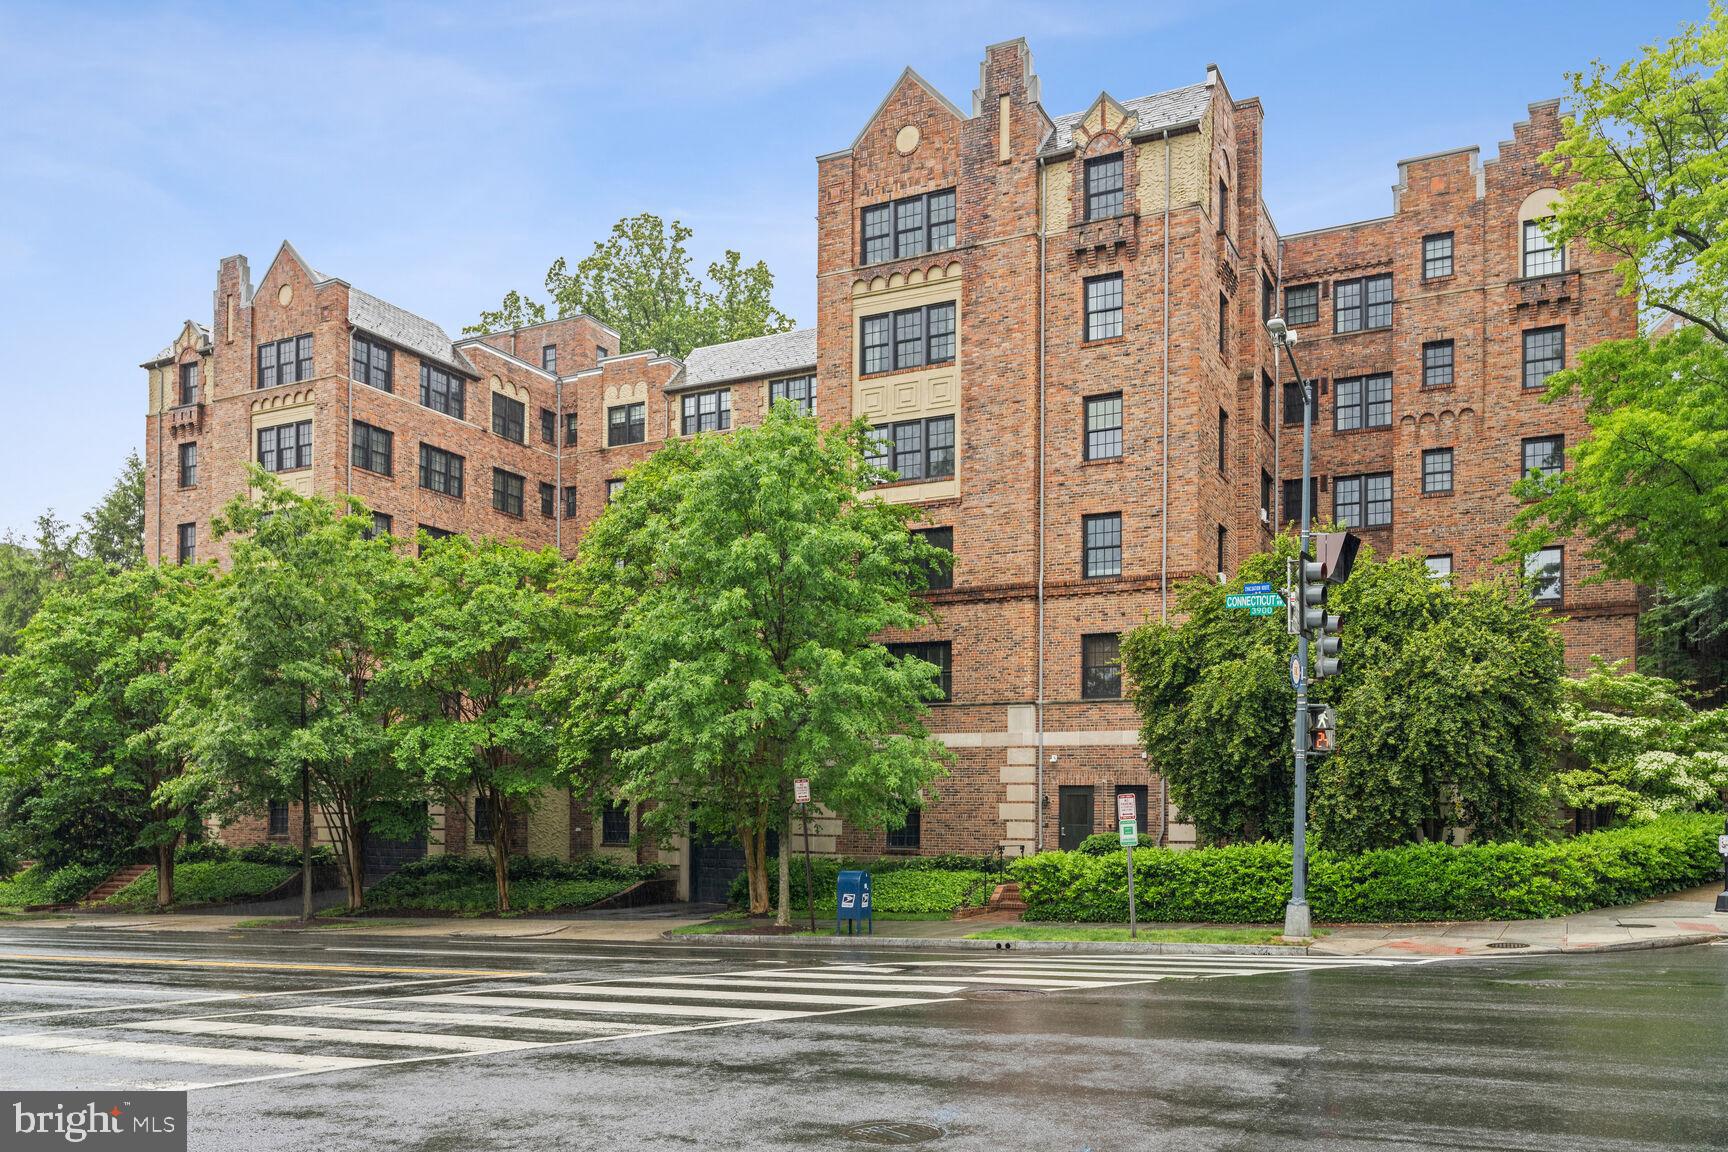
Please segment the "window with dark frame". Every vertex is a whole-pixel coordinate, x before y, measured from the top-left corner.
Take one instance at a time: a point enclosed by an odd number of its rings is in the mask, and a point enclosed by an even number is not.
[[[1564,566],[1562,546],[1546,547],[1525,555],[1524,562],[1524,575],[1532,600],[1539,604],[1554,604],[1562,602]]]
[[[1228,356],[1229,321],[1228,316],[1229,303],[1227,297],[1221,292],[1218,299],[1217,327],[1218,339],[1218,351],[1221,356]]]
[[[923,307],[863,317],[860,322],[860,373],[866,374],[903,369],[953,361],[955,357],[955,303],[945,302]]]
[[[1283,382],[1282,391],[1283,415],[1282,420],[1284,426],[1300,426],[1304,419],[1304,399],[1302,385],[1297,381],[1292,380]]]
[[[1301,516],[1302,487],[1300,479],[1287,479],[1282,482],[1281,491],[1281,507],[1280,526],[1285,527],[1298,523]],[[1309,504],[1311,518],[1319,514],[1319,478],[1311,477],[1309,483]]]
[[[1216,549],[1215,556],[1216,566],[1215,571],[1222,576],[1227,572],[1226,560],[1227,548],[1227,528],[1220,523],[1216,528]]]
[[[1230,232],[1229,221],[1229,192],[1227,183],[1222,177],[1217,182],[1216,227],[1218,234],[1227,236]]]
[[[920,537],[931,547],[940,549],[948,554],[946,561],[923,565],[926,581],[926,590],[933,591],[949,590],[953,588],[953,527],[934,527],[916,530],[914,534]]]
[[[941,693],[937,699],[941,702],[952,701],[952,666],[951,643],[946,641],[934,642],[893,643],[885,646],[890,657],[896,660],[911,658],[923,660],[936,666],[938,670],[937,682]]]
[[[954,189],[947,189],[865,207],[861,211],[861,263],[869,264],[954,248],[957,236],[957,214]]]
[[[1089,579],[1121,576],[1122,568],[1122,518],[1120,513],[1109,513],[1083,517],[1083,576]]]
[[[574,519],[577,513],[578,499],[578,488],[574,485],[565,485],[562,495],[563,515],[565,519]]]
[[[1084,340],[1090,341],[1119,337],[1123,334],[1123,278],[1120,272],[1102,276],[1089,278],[1084,281],[1084,305],[1085,309]]]
[[[420,401],[423,406],[460,419],[465,417],[465,382],[463,378],[445,369],[422,363],[420,373]]]
[[[1261,379],[1261,407],[1262,425],[1268,431],[1272,431],[1274,426],[1274,406],[1275,390],[1273,381],[1270,375],[1262,370]]]
[[[289,806],[286,802],[278,800],[269,800],[267,806],[267,836],[287,836],[289,832]]]
[[[607,446],[613,446],[641,443],[645,441],[645,402],[610,407],[607,411]]]
[[[196,522],[187,522],[178,524],[176,532],[177,548],[177,562],[183,564],[194,563],[196,559]]]
[[[262,389],[311,379],[313,372],[313,337],[310,333],[258,345],[257,387]]]
[[[195,486],[197,482],[197,442],[187,442],[179,445],[178,458],[179,472],[178,485],[181,489]]]
[[[472,827],[472,842],[478,844],[488,843],[492,840],[495,815],[491,799],[480,794],[474,797]]]
[[[393,433],[360,421],[353,421],[351,436],[351,463],[358,468],[387,476],[393,475]]]
[[[1319,319],[1319,287],[1316,283],[1286,287],[1284,296],[1285,300],[1284,319],[1288,325],[1295,326],[1316,323]]]
[[[601,825],[601,844],[614,846],[629,845],[631,836],[631,806],[623,802],[609,802],[603,807]]]
[[[1334,401],[1335,431],[1345,431],[1371,428],[1390,427],[1392,423],[1392,378],[1390,374],[1377,374],[1371,376],[1340,379],[1333,383]]]
[[[1450,447],[1424,450],[1422,454],[1422,494],[1427,495],[1450,494],[1453,490],[1453,474],[1454,452]]]
[[[1087,221],[1122,215],[1125,205],[1125,171],[1123,154],[1119,152],[1089,159],[1085,162],[1084,173]]]
[[[1555,274],[1565,271],[1565,250],[1563,246],[1557,245],[1548,237],[1543,227],[1548,221],[1530,220],[1522,224],[1522,276],[1526,278]]]
[[[1448,232],[1424,237],[1422,241],[1423,279],[1428,280],[1453,276],[1453,233]]]
[[[1375,276],[1336,282],[1333,289],[1335,324],[1335,333],[1346,333],[1386,328],[1392,324],[1393,296],[1393,278],[1389,273]]]
[[[576,446],[579,420],[579,412],[567,412],[564,416],[564,446]]]
[[[264,471],[275,473],[309,468],[312,464],[312,420],[259,428],[257,435],[257,462]]]
[[[682,396],[681,432],[686,436],[706,432],[725,431],[731,427],[731,394],[729,388]]]
[[[524,513],[524,499],[525,477],[494,467],[492,471],[492,506],[495,510],[520,519]]]
[[[1342,527],[1378,527],[1391,525],[1393,516],[1392,489],[1392,473],[1380,473],[1335,477],[1332,482],[1333,496],[1333,518]]]
[[[610,355],[608,348],[604,345],[596,345],[596,356],[597,360],[603,360]]]
[[[942,416],[877,426],[871,430],[869,462],[894,472],[901,481],[945,479],[954,476],[956,462],[954,416]]]
[[[453,531],[421,523],[417,527],[419,532],[424,534],[433,541],[447,539],[455,535]],[[417,555],[423,555],[426,543],[422,542],[417,547]]]
[[[621,492],[625,484],[624,480],[620,478],[611,478],[606,481],[605,503],[609,504],[613,502]]]
[[[556,446],[556,414],[552,409],[540,408],[538,412],[540,440],[543,444]]]
[[[541,515],[546,518],[554,518],[556,514],[557,491],[555,485],[549,482],[539,482],[538,491]]]
[[[886,831],[886,848],[891,851],[912,851],[921,848],[921,809],[914,805],[906,813],[903,825],[897,828],[889,827]]]
[[[393,535],[393,518],[389,515],[381,512],[373,511],[371,515],[371,527],[363,534],[366,539],[374,539],[382,536],[387,537]]]
[[[1422,384],[1423,388],[1448,387],[1454,383],[1454,342],[1450,340],[1426,342],[1422,347],[1422,363],[1423,371]]]
[[[525,426],[526,406],[523,402],[494,391],[491,395],[492,407],[492,429],[495,434],[519,444],[526,444],[526,430]]]
[[[179,365],[178,406],[187,406],[198,403],[200,371],[198,362]]]
[[[1220,406],[1218,411],[1216,431],[1217,441],[1217,469],[1222,474],[1228,474],[1228,415],[1226,410]]]
[[[1521,477],[1528,477],[1533,473],[1545,477],[1559,475],[1564,469],[1564,435],[1553,435],[1542,437],[1524,439],[1521,445],[1522,467]]]
[[[1543,387],[1551,376],[1564,368],[1564,325],[1523,331],[1522,387],[1528,389]]]
[[[1086,634],[1081,637],[1081,699],[1117,699],[1121,697],[1120,636],[1117,632]]]
[[[1274,480],[1270,473],[1262,468],[1261,473],[1261,496],[1260,505],[1263,523],[1270,524],[1273,516],[1274,486]]]
[[[356,332],[351,338],[351,379],[384,392],[393,392],[393,351],[391,347]]]
[[[558,350],[556,344],[548,344],[542,346],[541,363],[542,370],[548,373],[556,375],[558,362]]]
[[[770,406],[783,399],[792,402],[803,414],[813,414],[814,410],[816,383],[814,375],[800,376],[771,381],[769,385],[769,394]]]
[[[1085,433],[1082,458],[1089,460],[1121,458],[1123,451],[1123,394],[1119,392],[1103,396],[1089,397],[1084,400]]]
[[[461,456],[422,442],[419,447],[419,487],[458,499],[463,498],[465,458]]]

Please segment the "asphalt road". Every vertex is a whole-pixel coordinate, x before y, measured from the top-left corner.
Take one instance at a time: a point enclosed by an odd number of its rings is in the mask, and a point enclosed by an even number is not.
[[[186,1087],[194,1149],[247,1149],[858,1149],[888,1144],[942,1149],[1371,1149],[1663,1150],[1728,1147],[1728,947],[1417,963],[939,951],[822,953],[713,946],[584,946],[515,941],[416,941],[351,935],[165,934],[0,925],[0,1086],[11,1088]]]

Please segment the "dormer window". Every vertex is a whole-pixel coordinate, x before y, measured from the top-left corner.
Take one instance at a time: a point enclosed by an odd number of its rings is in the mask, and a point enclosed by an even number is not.
[[[1084,172],[1086,199],[1086,219],[1093,220],[1121,215],[1125,205],[1124,161],[1122,152],[1086,160]]]

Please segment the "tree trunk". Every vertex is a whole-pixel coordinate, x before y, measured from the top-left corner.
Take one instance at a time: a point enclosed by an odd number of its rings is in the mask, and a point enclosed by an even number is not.
[[[778,869],[778,884],[779,906],[775,922],[777,927],[789,927],[791,922],[790,859],[793,841],[791,816],[789,815],[782,835]]]
[[[174,852],[178,837],[174,840],[157,846],[157,904],[159,908],[165,908],[173,902]]]
[[[347,905],[350,912],[357,911],[362,907],[364,898],[364,867],[362,831],[353,815],[353,808],[348,805],[345,809],[343,835],[344,840],[348,889]]]
[[[509,830],[509,814],[502,794],[494,792],[492,807],[493,816],[492,833],[493,854],[497,897],[497,912],[502,913],[510,911],[508,882]]]
[[[738,833],[745,859],[745,870],[747,882],[747,902],[750,916],[766,915],[766,906],[758,907],[756,876],[761,864],[757,854],[754,831],[747,827],[740,827]]]

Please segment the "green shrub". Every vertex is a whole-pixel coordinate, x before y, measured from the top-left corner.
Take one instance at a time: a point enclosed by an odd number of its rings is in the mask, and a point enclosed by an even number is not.
[[[261,898],[297,874],[299,868],[229,859],[177,862],[174,872],[174,903],[181,904],[237,901]],[[107,900],[108,905],[127,907],[155,906],[157,890],[156,869],[151,868]]]
[[[1629,903],[1712,880],[1722,867],[1715,845],[1721,821],[1713,815],[1693,814],[1546,843],[1420,844],[1344,856],[1316,849],[1309,856],[1309,897],[1316,919],[1329,922],[1420,921],[1545,918]],[[1134,852],[1137,912],[1144,921],[1244,923],[1278,923],[1290,893],[1290,845],[1263,842],[1186,851],[1146,848]],[[1127,920],[1126,866],[1122,853],[1094,857],[1078,851],[1025,857],[1009,866],[1028,906],[1027,920],[1117,922]]]
[[[437,911],[465,915],[488,913],[496,909],[496,890],[491,861],[483,855],[468,857],[437,854],[408,863],[365,893],[368,908]],[[620,893],[633,885],[659,876],[659,869],[595,855],[568,862],[552,857],[512,857],[509,863],[512,909],[527,912],[583,907]]]
[[[834,858],[813,858],[811,862],[817,912],[834,912],[837,879],[841,870],[861,869],[872,873],[872,893],[875,911],[883,913],[929,914],[951,913],[963,906],[984,906],[1005,868],[999,857],[945,856],[892,857],[874,861],[859,861]],[[795,857],[790,864],[792,906],[803,910],[807,905],[803,861]],[[734,880],[729,893],[731,903],[740,907],[748,905],[747,878],[742,874]],[[778,858],[768,860],[771,905],[778,906]]]
[[[46,871],[39,865],[25,869],[9,879],[0,882],[0,906],[22,907],[31,905],[69,903],[79,900],[114,871],[112,866],[100,863],[88,864],[74,863]]]
[[[1123,852],[1119,834],[1109,833],[1096,833],[1084,839],[1075,851],[1089,856],[1100,857],[1119,854]]]

